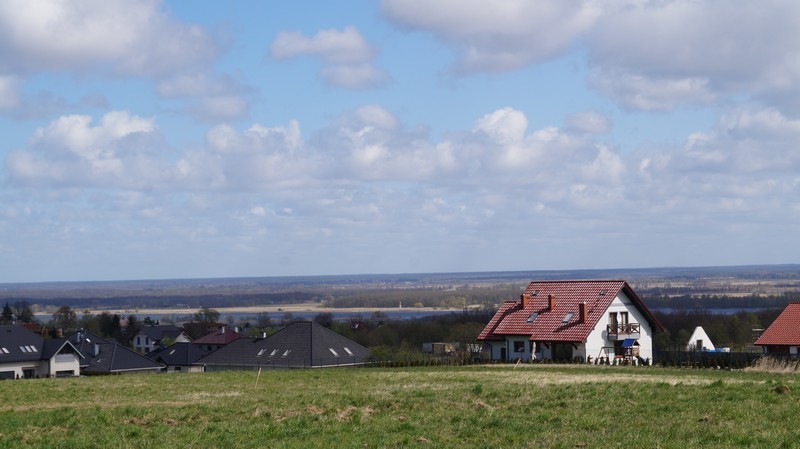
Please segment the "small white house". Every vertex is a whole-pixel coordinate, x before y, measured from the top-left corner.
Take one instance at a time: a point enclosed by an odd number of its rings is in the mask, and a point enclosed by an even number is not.
[[[491,360],[545,360],[568,361],[579,360],[587,362],[600,359],[612,362],[653,360],[653,333],[664,329],[627,282],[622,280],[585,280],[581,281],[553,281],[531,282],[517,301],[506,301],[493,317],[478,337]]]
[[[83,357],[76,347],[65,338],[57,339],[45,339],[39,335],[21,326],[15,325],[1,325],[0,330],[0,379],[10,379],[76,376],[80,374],[80,362]]]
[[[715,347],[712,342],[710,338],[701,326],[697,326],[694,330],[689,339],[686,346],[686,351],[715,351]]]

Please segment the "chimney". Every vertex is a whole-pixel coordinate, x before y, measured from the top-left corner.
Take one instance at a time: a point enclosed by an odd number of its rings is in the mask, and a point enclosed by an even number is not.
[[[548,311],[552,311],[555,309],[556,301],[555,297],[553,294],[549,294],[548,297]]]
[[[221,334],[224,334],[226,329],[225,326],[221,326],[220,331]]]
[[[579,304],[579,315],[580,321],[578,322],[584,323],[588,321],[588,314],[587,309],[586,302],[583,302]]]
[[[524,293],[520,295],[520,299],[522,306],[522,308],[525,308],[529,304],[530,296]]]

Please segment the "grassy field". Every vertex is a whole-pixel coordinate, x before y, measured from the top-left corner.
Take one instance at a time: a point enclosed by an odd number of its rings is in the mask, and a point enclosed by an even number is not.
[[[80,448],[85,447],[131,447],[306,448],[315,447],[356,448],[400,447],[465,448],[615,447],[638,448],[675,447],[800,447],[800,384],[796,375],[685,369],[538,365],[441,368],[355,369],[264,371],[256,383],[256,372],[125,376],[0,382],[0,447]]]

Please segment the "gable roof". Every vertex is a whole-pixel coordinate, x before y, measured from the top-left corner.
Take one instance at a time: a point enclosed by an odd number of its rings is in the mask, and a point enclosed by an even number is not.
[[[786,307],[775,320],[762,334],[756,341],[754,345],[777,345],[781,346],[800,345],[800,302],[794,302],[787,305]]]
[[[242,367],[246,366],[297,367],[314,367],[346,365],[363,363],[369,356],[369,350],[351,340],[312,321],[294,322],[266,338],[241,338],[206,356],[199,362],[208,365]]]
[[[167,347],[157,349],[145,355],[149,359],[171,366],[186,366],[195,365],[198,360],[210,353],[208,351],[192,343],[179,342]]]
[[[219,329],[193,341],[193,343],[200,345],[200,344],[207,345],[226,345],[238,339],[246,337],[244,335],[230,329],[226,329],[224,326]]]
[[[44,360],[48,360],[60,352],[65,346],[78,353],[78,357],[82,357],[79,351],[66,338],[54,339],[44,339],[43,337],[21,325],[0,325],[0,363],[11,362],[18,362]]]
[[[144,334],[152,341],[157,342],[165,338],[168,338],[174,340],[184,333],[182,328],[172,325],[155,325],[153,326],[145,326],[140,329],[139,334]]]
[[[664,329],[625,280],[581,280],[579,281],[547,281],[531,282],[522,294],[528,298],[527,304],[523,305],[522,299],[515,301],[506,301],[476,339],[480,341],[489,340],[501,340],[507,335],[525,335],[536,341],[580,342],[584,341],[616,297],[622,292],[628,297],[653,328]],[[587,320],[582,322],[579,313],[579,306],[582,302],[586,304]],[[549,311],[549,295],[555,297],[555,308]]]
[[[111,340],[104,339],[88,331],[82,330],[74,333],[67,337],[84,356],[80,366],[82,373],[93,374],[103,374],[133,371],[150,371],[163,369],[163,365],[147,358]]]

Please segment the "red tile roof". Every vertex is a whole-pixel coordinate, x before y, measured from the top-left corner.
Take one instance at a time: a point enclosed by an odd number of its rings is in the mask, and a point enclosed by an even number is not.
[[[638,309],[642,312],[653,327],[663,329],[626,281],[618,280],[598,280],[596,281],[553,281],[531,282],[522,294],[529,297],[527,305],[523,307],[522,300],[505,302],[480,334],[477,340],[502,340],[505,335],[526,335],[535,341],[556,341],[583,342],[603,315],[615,297],[623,290]],[[582,323],[578,307],[580,303],[586,303],[587,319]],[[555,308],[549,311],[549,295],[555,297]],[[531,322],[527,322],[535,311],[538,315]],[[564,323],[568,313],[574,314]]]
[[[768,328],[763,333],[756,341],[754,345],[800,345],[800,302],[793,302],[788,305]]]
[[[191,342],[197,345],[226,345],[233,341],[245,336],[230,329],[223,328],[213,332]]]

